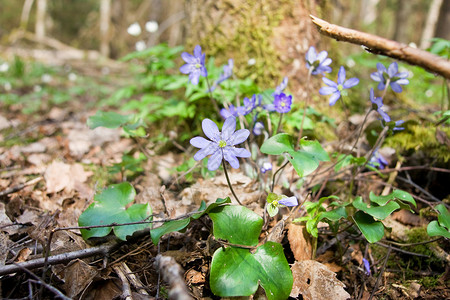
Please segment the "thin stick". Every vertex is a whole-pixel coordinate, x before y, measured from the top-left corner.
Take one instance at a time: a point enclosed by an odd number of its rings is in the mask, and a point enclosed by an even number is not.
[[[224,158],[223,160],[222,158],[222,163],[224,171],[228,185],[229,186],[232,193],[237,202],[242,206],[243,205],[240,201],[235,193],[230,181],[226,167],[225,162]]]
[[[190,296],[188,288],[186,287],[184,279],[182,275],[184,272],[180,265],[176,262],[174,258],[169,256],[163,256],[159,254],[155,260],[156,265],[161,272],[165,281],[169,284],[169,291],[168,296],[169,299],[188,300],[194,299]]]
[[[5,190],[0,192],[0,197],[6,195],[16,192],[26,187],[34,184],[42,180],[43,178],[44,177],[40,176],[36,178],[24,183]]]
[[[373,53],[391,57],[397,59],[402,60],[411,64],[420,66],[434,73],[437,73],[450,80],[450,61],[426,51],[410,47],[405,44],[383,38],[378,36],[347,28],[332,24],[314,16],[310,15],[312,21],[317,27],[320,33],[333,38],[339,41],[343,41],[359,45],[366,46],[368,51]]]
[[[378,288],[379,283],[381,278],[383,274],[388,260],[391,252],[391,247],[389,247],[388,250],[386,257],[386,258],[383,265],[379,275],[377,278],[377,280],[373,290],[368,300],[371,300],[373,297]]]

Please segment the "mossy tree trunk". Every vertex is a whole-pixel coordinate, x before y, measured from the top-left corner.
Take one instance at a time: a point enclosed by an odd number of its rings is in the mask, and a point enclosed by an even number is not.
[[[235,72],[239,78],[250,77],[258,82],[264,88],[273,88],[281,82],[283,76],[289,76],[289,87],[295,99],[304,99],[307,74],[304,56],[310,45],[316,45],[319,39],[319,34],[311,22],[309,17],[311,13],[317,15],[318,8],[315,0],[190,0],[185,3],[186,16],[185,21],[185,33],[188,50],[192,49],[196,44],[200,44],[208,56],[213,56],[217,58],[216,64],[224,64],[229,58],[233,58],[235,62]],[[250,59],[256,60],[254,65],[247,64]]]

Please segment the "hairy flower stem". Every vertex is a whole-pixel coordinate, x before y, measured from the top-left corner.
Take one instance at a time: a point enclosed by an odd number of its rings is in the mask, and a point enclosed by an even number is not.
[[[281,112],[280,117],[277,128],[276,134],[278,134],[280,132],[282,119],[283,117],[283,112],[282,114]]]
[[[306,91],[307,93],[306,98],[304,102],[303,114],[300,128],[299,135],[297,141],[297,147],[300,143],[300,141],[303,135],[304,119],[305,121],[306,115],[306,111],[308,107],[310,98],[308,94],[309,90],[310,84],[311,75],[313,68],[310,68],[308,73],[306,85]]]
[[[279,168],[273,175],[271,188],[271,192],[273,192],[275,183],[276,175],[280,172],[286,167],[289,162],[289,160]]]
[[[240,201],[235,193],[230,181],[226,167],[224,158],[223,160],[222,158],[222,163],[224,171],[228,185],[233,195],[236,200],[241,206],[243,205]]]
[[[208,88],[209,96],[212,103],[215,109],[218,114],[219,116],[220,114],[220,110],[216,100],[214,99],[212,94],[211,87],[210,83],[207,77],[205,77]]]
[[[361,125],[361,127],[359,131],[358,135],[350,151],[353,151],[355,148],[358,142],[358,140],[359,140],[364,129],[364,126],[366,122],[368,117],[373,110],[374,109],[370,109],[366,114],[364,119]]]

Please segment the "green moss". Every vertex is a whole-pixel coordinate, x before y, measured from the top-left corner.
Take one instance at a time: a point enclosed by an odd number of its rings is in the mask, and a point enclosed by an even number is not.
[[[423,277],[419,278],[419,282],[423,287],[427,289],[428,288],[433,288],[439,285],[439,277],[437,276],[431,276],[429,277]]]
[[[282,68],[278,54],[272,42],[274,37],[274,29],[279,25],[281,20],[288,17],[292,14],[290,10],[294,5],[298,5],[295,1],[291,0],[269,1],[250,0],[237,3],[221,2],[217,3],[218,9],[221,13],[218,17],[218,21],[207,20],[207,24],[202,30],[202,39],[190,42],[194,44],[208,45],[204,50],[210,55],[218,58],[218,63],[222,64],[226,62],[228,58],[234,58],[235,72],[238,78],[250,78],[256,81],[259,85],[272,87],[274,78],[279,78]],[[249,59],[255,59],[255,65],[248,65]],[[199,27],[199,23],[193,26]]]
[[[432,124],[416,124],[412,125],[408,125],[405,131],[397,133],[393,136],[386,139],[386,146],[392,147],[401,153],[408,152],[419,152],[426,153],[427,156],[434,158],[441,162],[448,162],[450,159],[450,153],[448,150],[448,146],[439,142],[436,137],[436,127]],[[450,135],[450,128],[446,127],[441,127],[438,129],[449,137]]]

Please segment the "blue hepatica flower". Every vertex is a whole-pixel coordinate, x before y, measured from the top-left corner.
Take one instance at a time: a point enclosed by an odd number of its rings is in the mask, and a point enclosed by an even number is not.
[[[210,140],[204,138],[199,136],[195,137],[190,140],[191,145],[201,149],[194,155],[194,159],[197,161],[201,160],[211,154],[207,164],[208,170],[213,171],[218,169],[223,159],[229,162],[232,167],[236,169],[239,168],[239,162],[237,157],[241,157],[246,158],[251,156],[251,154],[246,148],[236,148],[235,145],[242,143],[247,139],[250,133],[248,129],[242,129],[235,131],[236,127],[236,119],[233,117],[229,117],[225,120],[221,133],[216,125],[211,119],[204,119],[202,122],[202,128],[205,134]]]
[[[220,115],[225,119],[226,119],[231,116],[236,117],[240,116],[238,115],[243,115],[243,110],[241,107],[237,107],[237,109],[234,105],[230,104],[228,108],[229,109],[223,108],[220,111]]]
[[[365,274],[369,276],[371,274],[370,265],[369,261],[367,259],[363,258],[363,263],[365,271]]]
[[[391,130],[396,131],[404,130],[406,128],[402,127],[397,127],[401,125],[406,121],[400,120],[393,122],[390,117],[387,113],[383,113],[385,114],[382,114],[383,120],[385,125],[388,126]]]
[[[215,90],[216,87],[224,81],[228,79],[232,76],[233,72],[233,68],[234,64],[233,59],[229,59],[227,65],[224,65],[223,70],[218,80],[214,82],[213,86],[210,89],[211,92]]]
[[[383,109],[383,101],[381,97],[375,97],[373,88],[371,88],[370,93],[370,100],[372,104],[372,108],[375,110],[381,115],[383,119],[390,118],[387,114]]]
[[[261,173],[265,173],[271,170],[272,170],[272,164],[269,162],[264,162],[260,168]]]
[[[197,85],[199,81],[200,76],[207,77],[207,71],[205,65],[205,54],[202,55],[201,46],[197,45],[194,49],[193,55],[192,55],[184,51],[181,55],[182,59],[187,63],[180,68],[180,72],[184,74],[189,74],[189,79],[192,84]]]
[[[264,128],[265,128],[263,123],[261,122],[256,122],[253,129],[253,134],[256,135],[261,135],[263,132]]]
[[[370,166],[375,167],[379,166],[379,169],[383,169],[389,164],[387,160],[378,152],[378,149],[374,151],[374,152],[368,163]]]
[[[274,93],[272,95],[274,96],[281,93],[286,89],[288,82],[288,77],[284,77],[283,80],[280,85],[277,86]]]
[[[243,101],[244,103],[243,111],[243,115],[246,115],[250,113],[255,109],[257,104],[256,101],[256,95],[254,94],[251,98],[245,97]]]
[[[357,85],[359,82],[359,78],[351,78],[346,81],[346,74],[345,67],[341,66],[338,73],[338,78],[336,83],[324,77],[322,79],[327,86],[320,88],[319,93],[322,95],[331,95],[329,102],[329,106],[333,106],[341,96],[341,92],[343,89],[347,89]]]
[[[393,62],[389,66],[387,70],[384,65],[380,63],[377,63],[377,71],[371,74],[370,76],[374,81],[379,82],[377,89],[384,90],[389,78],[389,84],[393,91],[397,93],[401,93],[402,89],[401,85],[405,85],[409,84],[408,76],[408,72],[398,72],[398,66],[397,62]]]
[[[280,200],[278,202],[279,205],[290,206],[296,206],[298,205],[298,201],[296,197],[294,196],[290,197],[287,197],[283,198]]]
[[[310,69],[312,75],[315,75],[320,74],[324,75],[324,73],[330,73],[332,70],[330,66],[329,65],[331,64],[332,60],[329,58],[327,58],[328,53],[326,51],[322,51],[319,53],[317,53],[315,47],[311,46],[307,52],[305,56],[306,60],[306,65],[308,69]]]
[[[276,111],[279,113],[286,113],[290,111],[291,110],[292,100],[292,95],[287,96],[286,94],[282,93],[278,94],[277,94],[273,97],[275,97],[273,104],[275,112]]]

